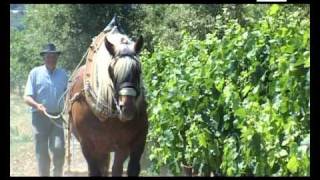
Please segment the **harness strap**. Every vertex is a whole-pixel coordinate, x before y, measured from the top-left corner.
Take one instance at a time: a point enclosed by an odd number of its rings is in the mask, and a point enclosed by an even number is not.
[[[69,101],[71,106],[75,101],[76,101],[81,98],[81,95],[83,95],[84,89],[83,89],[79,92],[75,93],[71,99]]]
[[[133,88],[122,88],[119,92],[118,94],[124,96],[136,96],[137,94],[136,90]]]
[[[97,102],[97,97],[95,93],[91,87],[89,83],[86,83],[84,88],[84,92],[86,100],[94,114],[102,121],[104,121],[110,118],[115,118],[119,115],[120,109],[120,108],[115,98],[113,96],[113,100],[116,106],[117,110],[116,112],[110,107],[108,105],[101,102]],[[112,113],[108,113],[108,110],[111,110]]]
[[[119,86],[118,88],[117,86],[117,90],[121,90],[123,88],[132,88],[136,89],[135,84],[130,82],[123,82],[125,83],[121,83]]]

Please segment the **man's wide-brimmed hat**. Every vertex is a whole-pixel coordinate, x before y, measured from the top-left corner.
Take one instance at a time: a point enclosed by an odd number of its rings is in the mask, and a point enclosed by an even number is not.
[[[61,54],[61,51],[57,51],[55,45],[51,43],[48,44],[44,46],[42,51],[40,53],[41,56],[47,53],[52,53]]]

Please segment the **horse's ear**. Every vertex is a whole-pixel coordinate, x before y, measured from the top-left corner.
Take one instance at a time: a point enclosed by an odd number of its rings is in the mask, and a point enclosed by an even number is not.
[[[115,48],[113,44],[109,42],[107,38],[105,38],[105,46],[109,53],[113,56],[115,56]]]
[[[140,35],[134,46],[134,50],[136,54],[139,54],[142,48],[143,44],[143,37]]]

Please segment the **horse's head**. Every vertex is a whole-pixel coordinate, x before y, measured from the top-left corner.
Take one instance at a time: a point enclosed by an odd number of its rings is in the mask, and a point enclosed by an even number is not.
[[[136,114],[137,110],[137,105],[136,101],[140,94],[141,84],[140,80],[141,68],[140,62],[138,56],[142,47],[143,43],[142,35],[135,43],[124,37],[120,37],[120,42],[117,44],[112,44],[106,36],[105,41],[105,46],[108,51],[112,57],[112,62],[109,67],[108,71],[111,78],[113,82],[115,91],[115,96],[120,108],[120,120],[125,121],[132,120]],[[118,35],[121,36],[121,34]]]

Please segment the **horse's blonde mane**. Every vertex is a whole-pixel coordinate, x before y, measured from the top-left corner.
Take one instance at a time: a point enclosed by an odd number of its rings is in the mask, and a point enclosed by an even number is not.
[[[104,45],[104,43],[102,43],[94,58],[94,64],[92,82],[93,90],[95,93],[97,97],[97,103],[100,104],[106,104],[108,108],[106,112],[111,113],[112,102],[114,94],[113,89],[114,89],[112,80],[108,72],[108,68],[111,62],[111,56],[108,52]]]

